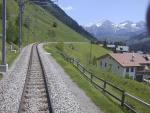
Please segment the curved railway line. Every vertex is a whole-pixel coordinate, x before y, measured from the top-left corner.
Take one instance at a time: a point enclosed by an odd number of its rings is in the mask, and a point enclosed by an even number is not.
[[[44,70],[42,66],[38,51],[37,44],[34,44],[32,48],[30,58],[28,70],[25,83],[23,92],[18,113],[52,113],[52,112],[48,90],[46,80],[46,78],[44,74]]]

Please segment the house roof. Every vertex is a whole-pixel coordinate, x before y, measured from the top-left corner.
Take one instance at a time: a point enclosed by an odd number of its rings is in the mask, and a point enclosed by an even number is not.
[[[143,54],[135,53],[111,53],[107,54],[99,58],[100,59],[104,58],[105,57],[110,56],[122,66],[125,67],[134,67],[141,66],[143,64],[150,64],[150,56],[148,55],[144,56]]]

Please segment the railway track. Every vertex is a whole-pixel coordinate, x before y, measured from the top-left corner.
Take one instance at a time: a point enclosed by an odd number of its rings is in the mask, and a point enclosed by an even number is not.
[[[52,113],[51,104],[50,106],[50,101],[48,93],[46,81],[45,77],[41,63],[38,51],[37,46],[35,43],[32,48],[29,64],[28,70],[25,83],[24,90],[23,92],[21,101],[18,113]]]

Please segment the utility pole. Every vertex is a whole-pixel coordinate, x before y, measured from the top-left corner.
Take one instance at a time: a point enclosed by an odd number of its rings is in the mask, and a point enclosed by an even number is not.
[[[18,2],[19,6],[19,38],[18,36],[19,40],[18,38],[19,49],[21,52],[22,44],[22,21],[23,17],[22,19],[23,16],[24,4],[23,0],[19,0],[19,4]]]
[[[6,0],[3,0],[2,7],[2,62],[0,66],[0,71],[2,72],[6,72],[8,68],[8,66],[6,62]]]
[[[93,63],[92,62],[92,44],[93,42],[91,40],[90,45],[90,53],[89,64]]]

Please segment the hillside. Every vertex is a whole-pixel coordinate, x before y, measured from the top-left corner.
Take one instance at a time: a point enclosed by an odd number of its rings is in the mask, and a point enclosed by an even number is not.
[[[28,3],[25,5],[25,9],[23,17],[23,42],[24,44],[28,42],[28,41],[32,42],[37,41],[87,41],[85,37],[81,36],[81,35],[70,28],[61,22],[49,13],[39,6],[34,4],[32,4],[32,5]],[[19,35],[16,33],[18,30],[18,23],[17,19],[18,15],[18,5],[16,1],[17,0],[8,0],[7,3],[7,9],[9,17],[8,19],[8,23],[11,23],[13,27],[14,28],[17,30],[10,34],[15,34],[14,38],[15,38]],[[30,23],[28,26],[27,20],[28,16],[30,19]],[[54,24],[58,25],[55,28]],[[10,26],[11,25],[8,25],[8,29]],[[29,31],[28,33],[28,29],[29,27]],[[10,38],[9,36],[8,38]]]
[[[25,8],[23,16],[23,44],[24,46],[29,43],[35,42],[39,42],[56,41],[70,41],[77,42],[81,41],[83,42],[88,41],[86,37],[83,36],[76,32],[66,25],[60,21],[52,15],[39,6],[34,4],[29,4],[28,2],[25,6]],[[14,57],[11,57],[13,53],[16,58],[17,54],[15,55],[14,53],[10,52],[10,43],[15,43],[13,44],[18,45],[18,3],[15,1],[17,0],[7,0],[7,44],[8,42],[7,49],[7,61],[11,63],[14,59]],[[0,36],[2,32],[2,21],[0,17]],[[0,1],[0,9],[2,9],[2,1]],[[0,16],[2,16],[2,10],[0,10]],[[0,46],[0,50],[1,52],[1,48]],[[29,25],[28,23],[29,20]],[[0,56],[1,58],[1,53]],[[0,37],[1,39],[1,35]]]
[[[45,9],[46,9],[49,13],[53,15],[59,20],[74,30],[82,35],[86,37],[90,40],[97,41],[97,39],[88,32],[74,20],[69,16],[56,4],[55,4],[50,0],[44,0],[44,1],[44,2],[48,2],[48,4],[47,4],[48,6],[41,6]],[[32,0],[33,1],[38,1],[42,2],[43,0]],[[39,4],[38,2],[37,4]]]
[[[150,37],[148,33],[146,32],[144,32],[140,34],[130,38],[127,42],[127,43],[131,48],[132,49],[135,51],[142,51],[148,53],[150,53]]]

